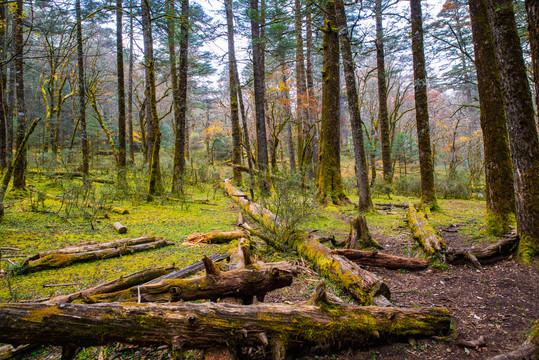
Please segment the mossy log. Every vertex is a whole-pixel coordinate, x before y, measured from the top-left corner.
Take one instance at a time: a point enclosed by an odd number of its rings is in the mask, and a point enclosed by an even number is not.
[[[359,214],[350,221],[350,229],[349,234],[345,242],[346,247],[350,249],[354,249],[359,250],[360,248],[371,247],[382,249],[382,247],[377,241],[373,239],[368,228],[366,220],[365,215]]]
[[[239,347],[260,346],[274,348],[274,358],[283,358],[287,349],[338,349],[378,344],[410,337],[432,336],[448,332],[450,327],[450,314],[446,308],[386,308],[371,306],[357,306],[331,303],[324,297],[319,297],[319,301],[313,305],[301,304],[258,304],[249,306],[221,303],[136,304],[132,303],[74,304],[47,304],[39,303],[17,304],[0,304],[0,342],[15,344],[32,343],[57,345],[86,346],[108,345],[119,342],[145,346],[165,343],[174,349],[202,349],[218,347]]]
[[[330,249],[314,239],[310,238],[305,232],[297,231],[294,237],[293,245],[295,249],[301,256],[315,264],[321,274],[335,282],[339,286],[349,291],[355,299],[364,305],[371,305],[375,296],[381,295],[390,298],[390,292],[388,287],[378,276],[363,269],[346,258],[336,255],[331,254]],[[276,215],[258,204],[247,199],[246,195],[230,184],[229,180],[225,180],[223,187],[233,200],[237,202],[254,220],[258,222],[264,227],[271,232],[278,233],[281,226],[280,222]]]
[[[470,262],[475,266],[479,268],[481,267],[481,263],[485,264],[494,262],[506,258],[516,251],[519,238],[514,228],[510,233],[506,235],[503,239],[494,244],[486,245],[488,246],[465,248],[453,249],[449,248],[445,254],[447,262],[454,263]]]
[[[419,211],[410,203],[406,216],[414,238],[418,241],[424,250],[429,255],[433,255],[437,252],[440,252],[446,249],[446,243],[440,238],[436,232],[428,222],[423,212]]]
[[[75,172],[57,171],[50,173],[39,171],[34,170],[30,170],[29,173],[31,174],[42,175],[50,177],[58,177],[75,178],[73,177],[83,178],[83,173],[81,172]],[[100,183],[107,184],[115,184],[114,180],[99,178],[93,178],[89,181]]]
[[[203,233],[194,233],[189,235],[185,241],[192,243],[208,243],[219,244],[226,243],[246,236],[249,234],[243,230],[236,230],[234,231],[217,232]]]
[[[15,347],[11,345],[0,346],[0,360],[14,359],[16,357],[37,347],[37,345],[35,344],[25,344]]]
[[[78,253],[89,252],[106,249],[113,248],[118,248],[154,242],[162,239],[154,236],[144,236],[137,238],[132,239],[130,238],[125,238],[103,243],[88,243],[78,244],[63,248],[41,252],[28,258],[29,261],[37,260],[46,256],[54,254],[73,254]]]
[[[532,328],[532,332],[524,343],[518,348],[511,352],[493,357],[491,360],[510,360],[533,359],[539,359],[539,320],[537,320]]]
[[[331,251],[331,253],[343,256],[360,265],[379,267],[384,267],[390,269],[423,269],[429,266],[427,259],[417,258],[411,258],[396,256],[375,251],[365,251],[349,249],[336,249]]]
[[[163,240],[157,240],[157,241],[135,245],[116,248],[108,248],[100,250],[68,254],[50,254],[33,261],[26,261],[23,265],[20,272],[22,273],[33,272],[50,269],[65,267],[77,263],[110,258],[163,247],[173,245],[173,243]]]
[[[85,302],[123,302],[127,301],[148,302],[161,302],[190,301],[204,299],[215,300],[226,297],[251,298],[255,296],[263,296],[268,292],[280,288],[291,285],[296,272],[295,268],[288,262],[271,263],[253,267],[223,272],[217,269],[214,263],[207,258],[203,259],[206,270],[206,275],[187,279],[170,279],[155,284],[143,285],[112,293],[101,294],[87,297]]]

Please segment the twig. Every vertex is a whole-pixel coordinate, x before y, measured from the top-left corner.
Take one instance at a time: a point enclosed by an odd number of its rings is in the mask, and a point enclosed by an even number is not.
[[[56,287],[71,286],[78,285],[75,283],[60,283],[58,284],[45,284],[41,285],[45,288],[50,287]]]
[[[18,248],[12,247],[2,247],[1,246],[0,251],[22,251]]]

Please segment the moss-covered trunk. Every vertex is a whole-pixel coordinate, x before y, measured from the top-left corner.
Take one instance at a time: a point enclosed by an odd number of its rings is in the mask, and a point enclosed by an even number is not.
[[[133,84],[134,62],[134,17],[130,15],[129,30],[130,28],[129,37],[130,44],[129,55],[128,80],[128,100],[127,107],[128,105],[127,114],[128,135],[129,149],[129,157],[131,162],[134,163],[134,140],[133,117]],[[132,9],[133,6],[133,0],[130,0],[129,4]],[[143,128],[142,124],[140,128]]]
[[[118,96],[118,153],[119,179],[125,179],[126,155],[126,120],[125,97],[124,63],[123,52],[123,27],[122,23],[123,13],[123,0],[116,0],[116,44],[117,50],[117,74],[118,80],[117,84]]]
[[[382,151],[383,176],[385,181],[390,184],[392,183],[392,177],[391,148],[389,120],[387,101],[387,85],[385,68],[384,39],[384,35],[382,17],[382,0],[375,0],[376,32],[376,46],[377,68],[378,102],[378,121],[380,129],[380,135]]]
[[[17,117],[17,127],[16,148],[18,153],[20,150],[20,157],[16,159],[13,165],[13,188],[18,189],[24,189],[26,185],[25,179],[26,161],[26,149],[21,147],[22,141],[26,132],[26,110],[24,84],[24,71],[23,60],[24,50],[23,27],[24,12],[23,11],[23,0],[17,0],[15,6],[14,22],[15,22],[14,44],[15,50],[15,68],[16,88],[15,92],[16,96],[16,108],[15,113]]]
[[[340,85],[339,62],[339,38],[335,10],[335,1],[331,0],[327,2],[324,14],[323,40],[322,99],[322,109],[319,159],[317,173],[317,187],[319,192],[320,200],[324,203],[331,201],[336,204],[349,203],[343,188],[340,164]]]
[[[434,169],[431,145],[428,108],[427,85],[427,77],[424,54],[421,0],[410,0],[411,12],[412,40],[412,47],[414,78],[415,102],[417,131],[421,181],[421,200],[424,205],[433,210],[439,208],[436,196],[434,182]]]
[[[175,121],[174,119],[175,133],[174,164],[172,186],[172,193],[177,194],[184,188],[182,184],[185,170],[185,153],[187,138],[186,124],[187,114],[187,92],[188,70],[189,21],[189,0],[182,0],[181,11],[180,39],[179,72],[176,86],[176,90],[173,95],[174,99]],[[175,67],[175,56],[173,64],[173,58],[172,51],[175,51],[175,45],[174,38],[175,34],[174,27],[176,13],[174,9],[174,1],[169,1],[169,6],[170,16],[168,21],[169,35],[169,46],[171,66],[171,72]]]
[[[532,61],[532,67],[535,90],[535,99],[536,109],[539,109],[539,3],[535,0],[525,0],[525,5],[528,18],[528,32],[529,36],[530,46]],[[538,125],[539,127],[539,111],[537,111],[536,115],[537,117]]]
[[[6,72],[4,71],[5,65],[0,66],[0,173],[3,173],[7,165],[7,142],[6,109],[5,93],[6,95]],[[4,44],[5,38],[5,32],[7,24],[7,20],[5,10],[5,6],[2,2],[0,5],[0,24],[6,24],[0,27],[0,44]],[[5,50],[4,46],[0,46],[0,63],[5,60]]]
[[[532,98],[526,72],[526,68],[516,26],[512,0],[487,0],[488,10],[498,60],[500,67],[505,108],[506,112],[513,165],[514,182],[517,228],[520,238],[518,255],[526,261],[539,254],[539,143],[537,127],[535,123]]]
[[[339,29],[340,41],[347,95],[347,97],[354,148],[354,154],[356,166],[356,184],[358,189],[359,201],[359,210],[364,211],[371,210],[373,207],[368,180],[368,172],[365,148],[364,145],[362,124],[355,75],[355,69],[348,31],[347,30],[346,15],[343,0],[335,0],[336,20]]]
[[[302,0],[295,0],[294,11],[296,47],[295,51],[296,55],[295,63],[296,77],[296,117],[297,139],[298,162],[298,166],[300,169],[311,162],[311,157],[307,150],[308,142],[307,106],[307,95],[306,78],[305,61],[303,45],[303,34],[302,29],[303,23]]]
[[[148,200],[151,201],[154,195],[158,194],[162,191],[159,156],[161,143],[161,133],[157,108],[155,80],[155,62],[153,50],[153,42],[151,24],[150,5],[148,0],[142,0],[141,7],[142,22],[143,28],[144,48],[144,52],[146,72],[146,88],[148,99],[147,104],[149,108],[147,113],[148,131],[148,152],[151,153],[150,159],[150,172],[148,194]]]
[[[485,175],[486,179],[486,190],[487,212],[486,220],[488,232],[499,236],[505,234],[514,220],[514,202],[513,183],[512,165],[509,144],[499,68],[496,61],[492,61],[496,57],[490,28],[485,0],[469,1],[472,30],[473,34],[475,58],[480,106],[480,120],[483,137]]]

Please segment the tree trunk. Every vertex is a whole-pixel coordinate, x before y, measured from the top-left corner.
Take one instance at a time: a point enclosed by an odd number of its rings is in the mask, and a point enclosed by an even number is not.
[[[25,189],[26,149],[21,147],[22,141],[26,132],[26,111],[24,85],[24,69],[23,58],[24,50],[23,27],[23,21],[24,17],[23,10],[23,0],[16,0],[16,8],[14,16],[15,26],[14,40],[15,52],[15,68],[16,90],[16,108],[15,112],[17,115],[17,131],[16,148],[18,153],[20,149],[20,156],[13,165],[13,189]]]
[[[206,274],[188,279],[169,279],[158,283],[138,286],[112,293],[106,293],[88,297],[86,301],[90,303],[99,302],[162,302],[192,301],[204,299],[215,301],[226,297],[247,298],[253,298],[253,296],[263,296],[270,291],[291,285],[296,273],[295,268],[286,262],[264,264],[259,266],[223,272],[219,271],[208,258],[204,258],[206,269]]]
[[[236,230],[234,231],[213,232],[207,233],[195,233],[191,234],[186,238],[185,242],[200,243],[200,242],[207,243],[214,243],[212,244],[226,243],[249,235],[243,230]]]
[[[382,152],[383,174],[384,179],[388,184],[392,183],[393,172],[391,164],[391,149],[390,134],[387,101],[387,87],[385,67],[384,42],[384,38],[382,16],[382,0],[376,0],[375,3],[376,27],[376,42],[377,70],[378,98],[378,104],[379,108],[378,113],[378,121],[380,128],[380,136]]]
[[[369,231],[366,220],[365,215],[362,214],[358,215],[350,221],[350,231],[348,236],[345,242],[348,249],[354,249],[358,250],[361,248],[370,247],[374,247],[380,249],[382,248],[377,241],[373,239]]]
[[[319,192],[320,200],[324,203],[331,201],[335,204],[350,203],[345,194],[342,179],[340,165],[340,91],[339,68],[339,38],[336,21],[335,8],[335,1],[331,0],[327,3],[324,15],[323,39],[322,102],[322,111],[320,145],[319,162],[317,172],[317,188]]]
[[[528,20],[528,30],[530,45],[530,49],[532,60],[532,65],[533,77],[535,89],[535,99],[536,109],[539,109],[539,5],[537,1],[529,0],[525,0],[525,4]],[[536,110],[537,122],[539,127],[539,110]]]
[[[318,267],[321,274],[335,282],[342,288],[347,290],[361,303],[365,305],[370,305],[376,296],[384,296],[389,299],[390,297],[390,291],[386,284],[374,274],[364,270],[355,264],[344,258],[330,254],[330,249],[311,238],[306,234],[302,232],[297,232],[293,238],[293,245],[299,255],[310,261]],[[265,228],[274,233],[278,233],[281,228],[280,221],[275,214],[264,208],[258,204],[247,199],[245,194],[232,186],[229,181],[225,181],[222,186],[231,198],[245,211]]]
[[[309,136],[311,137],[310,145],[311,143],[312,162],[315,168],[318,162],[319,148],[317,117],[317,101],[315,95],[313,75],[313,58],[312,51],[313,47],[312,32],[312,20],[311,15],[313,4],[307,1],[306,6],[306,74],[308,109],[310,132]]]
[[[428,222],[423,212],[416,210],[414,206],[410,203],[409,209],[406,215],[409,227],[411,228],[413,236],[417,240],[428,255],[433,255],[446,249],[446,245],[436,232]]]
[[[421,258],[409,258],[396,256],[375,251],[367,251],[348,249],[336,249],[331,251],[331,253],[343,256],[356,263],[363,266],[384,267],[390,269],[412,269],[412,270],[428,268],[428,260]]]
[[[133,93],[134,53],[134,16],[130,14],[130,43],[129,58],[128,81],[128,120],[127,118],[128,126],[129,155],[132,164],[134,161],[134,145],[133,122]],[[132,0],[130,0],[130,10],[134,8]]]
[[[189,0],[182,0],[182,10],[180,32],[180,44],[178,90],[174,97],[177,103],[178,111],[175,121],[176,128],[173,181],[173,193],[177,193],[182,189],[182,185],[185,168],[185,151],[187,139],[186,127],[187,121],[187,91],[188,69],[188,56],[189,34]],[[174,10],[173,1],[171,1],[171,8]],[[172,18],[170,21],[174,21]]]
[[[84,181],[86,183],[89,172],[89,145],[86,127],[86,92],[84,68],[84,60],[82,34],[82,21],[80,0],[76,0],[76,11],[77,23],[76,27],[77,45],[77,55],[78,77],[79,99],[79,119],[82,148],[82,172],[84,175]]]
[[[412,40],[413,67],[414,69],[414,82],[416,114],[418,145],[421,181],[421,200],[423,205],[432,210],[439,209],[436,196],[434,182],[434,169],[431,145],[428,108],[427,85],[427,76],[425,62],[423,42],[423,28],[422,21],[421,0],[410,0],[411,10]]]
[[[126,120],[125,97],[124,65],[123,52],[123,27],[122,23],[123,11],[123,0],[116,0],[116,36],[117,54],[118,100],[118,162],[119,170],[118,177],[121,181],[125,180],[126,162]]]
[[[57,305],[33,303],[27,304],[4,304],[0,306],[0,341],[6,343],[35,343],[63,345],[67,342],[80,346],[107,345],[122,342],[146,346],[154,344],[164,344],[185,349],[199,349],[215,347],[256,346],[279,343],[281,348],[311,348],[317,345],[323,349],[336,349],[376,344],[397,338],[438,335],[449,331],[451,318],[446,308],[415,308],[411,309],[371,307],[333,304],[324,295],[315,305],[259,304],[250,306],[212,303],[144,304],[63,304]]]
[[[265,112],[264,106],[265,100],[265,82],[263,68],[263,49],[262,40],[260,36],[260,13],[258,7],[258,0],[250,0],[251,12],[250,16],[251,20],[252,45],[253,53],[253,66],[255,109],[257,144],[257,162],[259,171],[263,173],[268,170],[268,156],[266,131]],[[262,190],[266,192],[269,188],[266,180],[263,180],[260,184]]]
[[[356,165],[356,183],[358,188],[359,202],[359,211],[370,211],[373,207],[368,180],[368,174],[367,163],[363,138],[363,134],[362,123],[358,98],[358,94],[356,85],[354,64],[348,31],[347,30],[346,15],[343,0],[335,0],[336,12],[336,19],[339,30],[340,37],[341,53],[343,63],[346,86],[351,128],[354,145],[354,153]]]
[[[310,157],[307,151],[307,131],[308,127],[307,122],[307,97],[306,99],[307,94],[305,72],[305,61],[304,57],[302,28],[303,20],[301,5],[301,0],[295,0],[294,14],[295,20],[296,56],[295,62],[296,68],[296,113],[297,135],[298,167],[301,169],[310,162]]]
[[[6,90],[6,77],[5,64],[2,63],[6,60],[5,47],[5,34],[7,26],[7,19],[5,11],[5,6],[2,2],[0,5],[0,24],[3,24],[0,28],[0,61],[3,65],[0,65],[0,173],[4,172],[7,166],[7,138],[6,113],[7,111],[5,98]]]
[[[157,112],[155,78],[155,63],[153,51],[153,45],[150,8],[149,0],[142,0],[142,5],[141,7],[144,43],[145,66],[147,67],[147,90],[149,111],[150,115],[147,120],[150,125],[148,133],[148,140],[152,140],[152,147],[148,147],[148,152],[151,152],[150,163],[150,172],[148,196],[148,201],[152,201],[155,194],[160,194],[162,190],[159,155],[161,143],[161,133],[159,121],[159,117]]]
[[[513,165],[517,228],[520,238],[518,252],[518,256],[527,261],[539,254],[539,144],[537,128],[534,118],[534,112],[531,94],[527,78],[525,65],[516,26],[512,0],[487,0],[488,10],[498,60],[500,67],[505,108],[506,112]]]
[[[470,17],[473,35],[480,107],[480,120],[483,136],[487,213],[486,217],[487,231],[491,234],[499,236],[507,233],[514,218],[514,192],[507,189],[514,189],[511,159],[501,84],[500,72],[497,63],[493,60],[496,56],[493,43],[492,34],[489,23],[485,0],[469,0]]]
[[[232,131],[232,162],[236,164],[241,164],[241,131],[239,121],[239,115],[238,98],[239,86],[235,74],[237,65],[236,64],[235,54],[233,18],[232,9],[232,0],[227,0],[225,4],[226,8],[227,24],[228,54],[229,85],[230,107],[230,112]],[[233,171],[233,179],[235,184],[242,187],[243,183],[242,175],[239,170],[234,168]]]

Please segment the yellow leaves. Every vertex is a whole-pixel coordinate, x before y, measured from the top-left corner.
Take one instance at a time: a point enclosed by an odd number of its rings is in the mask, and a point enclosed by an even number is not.
[[[218,120],[208,127],[201,132],[201,136],[208,138],[212,138],[218,135],[225,134],[226,134],[224,122]]]

